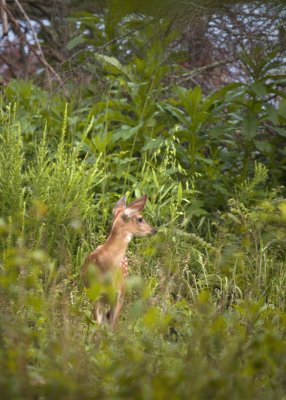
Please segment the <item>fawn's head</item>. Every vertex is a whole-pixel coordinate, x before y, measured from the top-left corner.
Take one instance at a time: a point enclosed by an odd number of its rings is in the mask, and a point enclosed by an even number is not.
[[[157,230],[148,223],[145,220],[140,211],[142,211],[144,207],[147,200],[147,194],[138,199],[126,206],[126,200],[125,195],[118,201],[113,210],[114,219],[112,224],[111,233],[120,234],[130,240],[134,236],[144,236],[156,234]]]

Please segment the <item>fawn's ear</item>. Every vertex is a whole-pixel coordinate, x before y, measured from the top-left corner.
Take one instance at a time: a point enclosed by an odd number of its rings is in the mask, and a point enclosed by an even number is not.
[[[147,200],[147,195],[143,195],[143,196],[131,203],[124,209],[124,216],[125,214],[128,218],[129,217],[136,213],[141,211],[144,207]]]
[[[124,194],[124,196],[120,198],[120,199],[116,204],[112,211],[114,216],[117,214],[120,209],[124,209],[126,206],[126,197]]]

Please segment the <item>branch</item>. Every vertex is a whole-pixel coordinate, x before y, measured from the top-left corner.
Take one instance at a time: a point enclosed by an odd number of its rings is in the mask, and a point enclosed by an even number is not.
[[[186,76],[187,79],[192,77],[196,75],[200,74],[209,69],[212,69],[217,67],[221,65],[228,64],[234,61],[231,59],[222,59],[224,60],[217,61],[211,64],[206,65],[192,70],[188,73],[182,75],[185,76]]]
[[[0,58],[4,63],[5,64],[8,66],[8,69],[11,74],[13,78],[17,78],[17,76],[14,71],[16,66],[16,65],[5,57],[3,53],[1,54],[0,52]]]
[[[14,0],[24,17],[31,31],[38,51],[34,50],[33,46],[29,46],[33,52],[39,60],[51,73],[60,84],[61,85],[63,85],[63,81],[54,69],[47,61],[45,57],[36,32],[28,16],[22,6],[18,0]],[[18,25],[16,20],[15,20],[13,16],[14,22]],[[10,15],[12,15],[11,12]],[[23,38],[23,33],[22,36]],[[26,37],[25,40],[26,42]]]
[[[3,37],[7,36],[9,30],[8,21],[7,13],[6,8],[7,8],[6,4],[6,0],[1,0],[0,4],[1,12],[2,25],[3,33]]]

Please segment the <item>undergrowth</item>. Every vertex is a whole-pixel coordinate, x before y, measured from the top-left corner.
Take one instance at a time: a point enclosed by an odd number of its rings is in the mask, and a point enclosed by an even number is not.
[[[0,198],[1,209],[0,232],[1,237],[0,318],[0,389],[4,399],[200,399],[283,398],[285,392],[286,324],[285,286],[286,281],[285,242],[286,202],[278,190],[267,190],[268,170],[260,163],[254,164],[254,175],[232,188],[233,195],[219,212],[211,212],[202,207],[201,174],[190,174],[177,155],[176,138],[172,135],[155,148],[142,149],[140,157],[124,158],[120,152],[108,156],[99,151],[86,151],[86,140],[72,140],[68,125],[68,112],[65,108],[58,140],[51,145],[49,127],[44,127],[35,145],[26,143],[23,127],[18,119],[16,105],[1,109]],[[136,239],[128,248],[131,273],[128,282],[128,293],[118,329],[113,333],[96,325],[91,316],[91,305],[82,283],[81,266],[87,253],[104,240],[110,221],[113,204],[125,191],[129,199],[148,193],[149,201],[145,211],[149,221],[160,230],[153,238]]]

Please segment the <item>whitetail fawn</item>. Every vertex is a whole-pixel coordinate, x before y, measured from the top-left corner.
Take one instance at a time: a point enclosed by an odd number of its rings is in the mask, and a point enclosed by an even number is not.
[[[125,281],[128,274],[128,261],[125,255],[128,245],[133,236],[144,236],[156,234],[156,229],[146,222],[140,212],[143,210],[148,196],[144,195],[130,204],[126,206],[126,199],[124,195],[117,203],[113,210],[113,220],[110,234],[105,243],[96,248],[92,253],[90,253],[85,261],[83,268],[84,279],[87,285],[92,283],[92,279],[96,279],[100,284],[111,278],[116,297],[115,301],[108,300],[104,295],[99,298],[94,305],[93,312],[94,319],[100,324],[103,323],[109,324],[113,330],[118,320],[123,303],[125,294]]]

